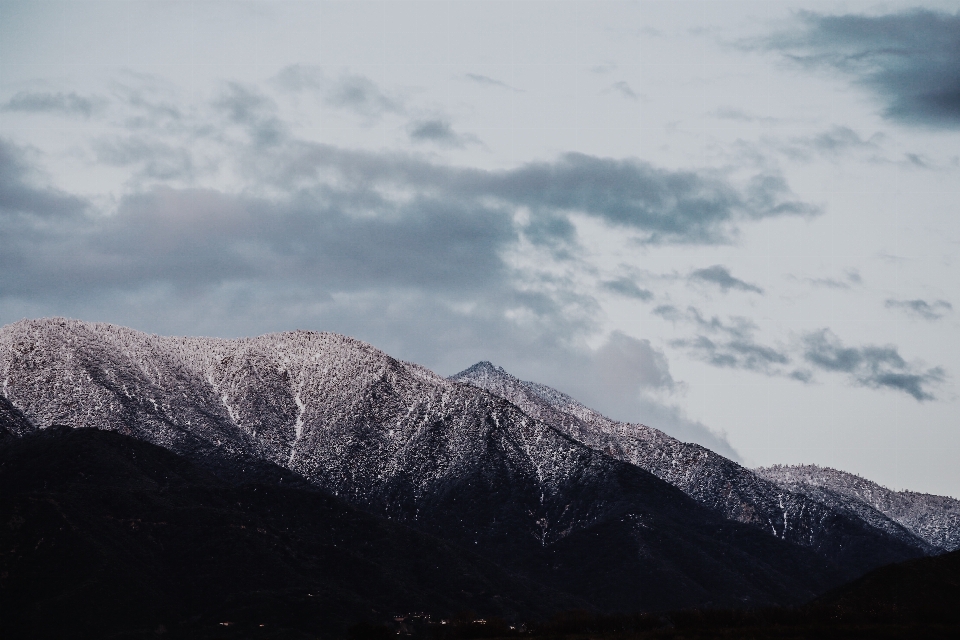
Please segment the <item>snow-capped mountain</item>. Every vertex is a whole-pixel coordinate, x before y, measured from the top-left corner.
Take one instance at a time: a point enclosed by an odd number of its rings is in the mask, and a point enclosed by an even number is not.
[[[471,385],[444,379],[417,365],[400,362],[362,342],[331,333],[293,332],[238,340],[160,337],[110,325],[57,319],[18,322],[0,329],[0,390],[38,429],[57,424],[117,431],[164,447],[218,470],[261,477],[262,467],[283,468],[348,502],[481,552],[499,565],[611,611],[687,606],[797,601],[866,568],[862,562],[831,564],[808,551],[718,517],[655,476],[579,442],[500,397]],[[918,551],[894,540],[888,555],[909,557]]]
[[[753,525],[779,538],[810,547],[829,558],[849,556],[868,557],[879,563],[889,552],[887,545],[890,538],[927,553],[933,553],[946,548],[914,531],[910,526],[891,517],[874,505],[839,501],[776,482],[699,445],[679,441],[654,428],[610,420],[559,391],[541,384],[522,381],[488,362],[481,362],[450,378],[482,388],[511,401],[529,415],[540,419],[581,443],[619,459],[641,467],[682,490],[700,503],[732,520]]]
[[[760,476],[792,490],[825,502],[833,503],[851,510],[878,512],[905,527],[933,546],[949,551],[960,549],[960,500],[952,498],[908,491],[895,491],[856,475],[834,469],[810,465],[783,466],[777,465],[753,470]]]

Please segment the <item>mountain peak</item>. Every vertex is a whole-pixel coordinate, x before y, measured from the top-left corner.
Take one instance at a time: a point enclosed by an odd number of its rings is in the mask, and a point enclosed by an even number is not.
[[[501,378],[505,377],[510,378],[514,377],[504,369],[495,365],[491,361],[483,360],[456,374],[450,377],[451,380],[474,379],[490,377]]]

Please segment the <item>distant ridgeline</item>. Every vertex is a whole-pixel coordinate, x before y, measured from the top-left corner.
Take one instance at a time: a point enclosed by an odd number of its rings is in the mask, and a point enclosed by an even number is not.
[[[109,605],[89,601],[93,583],[129,604],[126,628],[167,629],[183,620],[220,625],[219,617],[311,620],[340,635],[352,621],[377,621],[406,610],[453,616],[458,610],[522,620],[572,608],[601,613],[798,604],[882,565],[956,549],[960,545],[958,500],[888,490],[842,472],[813,468],[747,469],[698,445],[683,443],[647,426],[611,421],[551,388],[519,380],[486,362],[447,379],[341,335],[300,331],[234,340],[153,336],[111,325],[53,319],[21,322],[0,328],[0,503],[4,519],[0,596],[28,629],[66,607],[89,622],[92,635],[108,632]]]

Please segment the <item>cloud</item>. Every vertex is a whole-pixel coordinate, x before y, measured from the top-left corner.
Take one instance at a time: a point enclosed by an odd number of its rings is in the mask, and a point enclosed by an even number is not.
[[[684,317],[683,313],[676,307],[672,305],[660,305],[653,309],[652,313],[662,317],[667,320],[675,323],[685,318]]]
[[[615,331],[609,335],[607,341],[592,354],[588,376],[580,376],[579,399],[585,400],[612,418],[629,422],[638,422],[658,428],[683,441],[698,443],[734,460],[739,460],[740,456],[731,445],[724,434],[718,434],[700,422],[689,419],[681,409],[662,398],[663,392],[669,394],[682,386],[672,378],[666,356],[646,339],[640,339]],[[585,386],[582,382],[584,378],[594,382]]]
[[[345,181],[362,187],[430,193],[459,202],[471,200],[482,206],[524,207],[541,233],[555,232],[569,237],[571,226],[563,221],[574,215],[583,215],[635,234],[636,239],[643,244],[717,244],[731,242],[742,222],[787,215],[810,215],[817,212],[816,207],[791,199],[790,190],[779,176],[760,174],[741,187],[709,172],[664,170],[642,161],[610,159],[576,153],[564,154],[554,161],[529,163],[513,169],[491,171],[434,164],[402,154],[383,154],[346,150],[317,143],[295,143],[277,155],[256,154],[251,161],[258,162],[256,175],[262,180],[273,181],[278,188],[289,189],[295,184],[307,184],[326,176],[336,176]],[[545,220],[561,224],[542,225]]]
[[[614,226],[639,232],[641,242],[649,244],[685,243],[714,244],[729,242],[738,221],[786,215],[810,215],[818,212],[811,205],[790,199],[790,191],[779,176],[763,175],[754,177],[745,188],[738,189],[727,181],[705,172],[663,170],[644,162],[603,158],[570,152],[552,163],[531,163],[514,170],[488,174],[482,182],[499,196],[537,212],[550,210],[589,215]]]
[[[885,303],[885,308],[895,308],[900,309],[926,320],[938,320],[947,312],[951,311],[953,307],[950,303],[944,300],[937,300],[930,303],[921,299],[909,300],[902,300],[888,299]]]
[[[780,120],[776,118],[761,116],[747,112],[743,110],[731,107],[721,107],[714,111],[712,115],[717,118],[742,122],[747,122],[774,123]]]
[[[862,283],[862,277],[857,269],[850,269],[845,272],[843,280],[835,278],[805,278],[804,281],[814,286],[827,288],[840,289],[850,289],[852,285],[857,285]]]
[[[719,286],[724,293],[732,289],[763,294],[763,289],[757,286],[733,277],[727,268],[721,265],[715,265],[710,267],[696,270],[689,275],[689,279],[709,283]]]
[[[880,148],[878,144],[884,137],[882,133],[876,133],[868,138],[864,138],[850,127],[835,125],[828,130],[812,136],[795,137],[777,145],[779,151],[794,160],[809,161],[815,156],[826,157],[835,159],[844,153],[856,150],[876,150]]]
[[[445,146],[463,148],[467,142],[473,142],[477,140],[472,136],[467,136],[456,133],[448,121],[441,119],[416,120],[410,124],[407,129],[410,139],[415,142],[430,142]]]
[[[503,290],[527,313],[537,297],[521,296],[521,280],[534,290],[547,286],[510,266],[506,257],[524,241],[549,250],[554,258],[572,259],[578,249],[575,216],[587,216],[630,233],[643,243],[712,243],[729,241],[743,222],[783,213],[776,204],[786,195],[781,181],[760,182],[770,192],[758,199],[756,180],[742,188],[708,172],[662,170],[646,163],[569,153],[551,162],[528,163],[512,169],[492,171],[432,163],[409,155],[356,151],[295,139],[278,116],[274,101],[251,88],[235,83],[226,85],[212,105],[218,117],[250,135],[236,143],[221,135],[207,138],[215,143],[225,140],[245,182],[243,191],[156,186],[143,190],[134,185],[112,212],[90,210],[82,199],[28,184],[24,153],[7,144],[3,148],[4,245],[23,255],[0,284],[0,296],[42,299],[164,287],[188,293],[239,281],[258,288],[278,282],[306,284],[319,295],[405,288],[464,298],[486,291]],[[141,175],[161,180],[189,179],[196,170],[189,155],[151,137],[131,137],[100,141],[96,148],[100,161],[119,166],[141,166]],[[13,211],[69,215],[55,227],[10,222]],[[649,293],[614,280],[612,290],[644,299]],[[570,306],[589,308],[587,297],[570,296],[573,285],[561,285]]]
[[[693,338],[675,340],[671,342],[671,346],[685,349],[695,357],[717,367],[743,369],[773,375],[787,375],[783,367],[791,362],[790,358],[784,351],[760,344],[753,337],[758,328],[753,322],[745,318],[734,317],[728,325],[715,316],[707,320],[695,307],[689,307],[685,319],[693,322],[701,332]]]
[[[269,146],[274,146],[286,139],[288,135],[287,128],[276,115],[277,108],[272,100],[260,92],[240,84],[231,82],[227,84],[226,89],[212,104],[221,113],[226,115],[233,123],[244,126],[247,130],[255,149],[262,149]]]
[[[909,394],[919,401],[936,399],[929,388],[944,381],[947,373],[940,367],[927,368],[905,362],[894,345],[847,347],[827,328],[805,334],[793,346],[775,348],[754,339],[759,327],[747,318],[731,317],[727,323],[716,316],[706,318],[697,308],[689,307],[684,313],[669,304],[655,308],[654,313],[674,322],[684,322],[697,326],[696,336],[671,341],[669,346],[686,350],[692,356],[716,367],[748,370],[772,376],[785,377],[809,384],[814,378],[814,371],[806,367],[798,367],[793,363],[797,359],[822,372],[845,373],[854,384],[876,389],[895,389]]]
[[[676,383],[671,376],[666,358],[663,353],[652,346],[649,340],[634,338],[615,330],[609,336],[606,342],[593,355],[594,362],[601,384],[608,389],[622,387],[634,391],[641,389],[673,389]]]
[[[128,136],[123,138],[101,139],[93,144],[98,162],[107,165],[123,167],[139,166],[138,176],[160,180],[193,179],[197,173],[190,151],[183,146],[170,144],[138,136]]]
[[[94,98],[84,97],[72,92],[68,93],[30,92],[19,92],[0,107],[1,111],[37,113],[60,113],[68,115],[80,115],[89,118],[103,101]]]
[[[284,68],[272,81],[282,89],[292,92],[314,91],[320,94],[322,102],[328,106],[351,111],[367,119],[376,119],[388,113],[403,114],[405,110],[402,100],[389,96],[372,80],[365,76],[351,73],[344,73],[335,78],[328,77],[320,67],[292,65]]]
[[[85,219],[89,204],[83,199],[40,184],[26,159],[28,151],[0,138],[0,254],[0,310],[11,302],[3,299],[5,293],[16,290],[32,298],[46,293],[36,289],[38,279],[45,280],[38,272],[56,270],[58,264],[69,258],[63,250],[76,240],[74,232],[77,223]]]
[[[165,115],[160,126],[97,139],[93,147],[100,163],[131,168],[151,182],[130,181],[106,209],[35,182],[26,151],[5,143],[0,148],[0,232],[4,279],[0,279],[0,316],[9,321],[25,315],[65,314],[120,322],[155,330],[245,334],[301,326],[345,331],[402,356],[439,367],[459,353],[484,347],[474,360],[512,356],[554,370],[578,353],[585,338],[598,331],[598,301],[553,267],[582,267],[578,228],[589,218],[644,244],[711,244],[732,242],[741,226],[766,217],[810,213],[777,176],[762,175],[743,184],[711,171],[663,169],[642,161],[570,154],[497,171],[455,166],[408,154],[351,150],[298,138],[270,96],[247,84],[224,84],[214,100]],[[206,170],[193,160],[196,140],[203,152],[221,159],[215,188],[183,188]],[[614,278],[602,287],[641,300],[653,294]],[[300,74],[298,82],[326,81],[316,74]],[[164,104],[153,92],[147,105]],[[42,216],[57,216],[56,224],[42,221]]]
[[[42,234],[48,223],[58,219],[62,221],[80,216],[88,204],[81,198],[67,194],[50,187],[39,186],[35,181],[36,173],[27,161],[27,151],[6,140],[0,139],[0,218],[5,226],[9,224],[36,224],[39,226],[28,234],[22,226],[19,232],[35,238],[37,234]],[[11,248],[17,245],[18,233],[7,227],[3,245]]]
[[[600,285],[605,289],[617,293],[624,296],[646,301],[651,300],[655,295],[649,290],[640,288],[633,280],[626,278],[620,278],[612,281],[605,281]]]
[[[960,12],[952,14],[924,9],[913,10],[877,16],[857,15],[826,15],[805,11],[797,14],[798,26],[792,31],[777,34],[765,40],[761,47],[780,51],[789,59],[810,68],[826,68],[853,78],[879,98],[884,106],[882,112],[885,117],[902,123],[941,128],[960,127]]]
[[[579,353],[566,356],[566,362],[577,362],[575,367],[563,366],[536,373],[533,378],[563,390],[579,401],[616,420],[653,426],[685,442],[695,442],[734,460],[741,458],[724,434],[715,432],[701,422],[692,420],[668,398],[675,392],[682,390],[683,385],[672,378],[666,356],[648,340],[635,338],[615,330],[598,349],[585,354]]]
[[[618,93],[622,96],[629,99],[635,100],[639,99],[636,93],[632,89],[628,83],[624,81],[618,81],[611,86],[610,89]]]
[[[845,373],[858,385],[878,389],[886,388],[901,391],[910,395],[919,401],[936,399],[928,388],[944,381],[946,372],[940,367],[927,369],[907,363],[899,354],[895,346],[881,346],[847,347],[827,328],[803,336],[804,359],[811,365],[824,371]]]
[[[503,82],[484,75],[472,73],[468,73],[464,76],[470,80],[477,83],[501,88],[516,92],[521,92],[523,91]]]

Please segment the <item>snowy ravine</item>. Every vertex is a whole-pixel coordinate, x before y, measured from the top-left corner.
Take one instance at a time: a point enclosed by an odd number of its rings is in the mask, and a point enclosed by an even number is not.
[[[777,465],[753,470],[757,475],[792,491],[806,495],[813,499],[845,509],[881,514],[905,527],[935,547],[948,551],[960,550],[960,500],[952,498],[908,491],[894,491],[854,474],[813,465],[797,465],[789,466]]]
[[[581,443],[638,466],[676,486],[702,504],[733,520],[754,525],[780,538],[811,547],[828,556],[840,555],[849,535],[891,537],[932,553],[955,549],[960,530],[955,500],[908,492],[875,499],[876,493],[847,491],[844,501],[826,492],[795,483],[783,467],[753,471],[699,445],[682,442],[648,426],[610,420],[555,389],[536,383],[522,381],[488,362],[481,362],[450,378],[477,386],[507,399],[531,416],[541,419]]]
[[[614,423],[545,387],[529,384],[530,397],[479,388],[475,379],[448,380],[414,364],[399,361],[364,343],[338,334],[299,331],[241,339],[159,337],[111,325],[60,319],[25,320],[0,328],[0,393],[22,412],[29,429],[61,425],[117,431],[161,446],[217,469],[260,481],[269,472],[277,483],[300,478],[359,507],[481,551],[492,560],[591,601],[622,609],[797,601],[872,567],[928,553],[933,548],[894,522],[892,530],[872,526],[795,492],[765,493],[773,484],[705,449],[677,442],[656,430]]]

